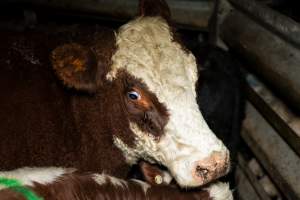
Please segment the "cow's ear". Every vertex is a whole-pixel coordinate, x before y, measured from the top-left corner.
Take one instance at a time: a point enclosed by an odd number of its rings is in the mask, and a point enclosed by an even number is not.
[[[64,85],[70,88],[74,88],[81,91],[92,93],[96,91],[100,84],[97,58],[94,52],[90,49],[81,45],[74,43],[70,43],[72,44],[67,44],[60,46],[53,50],[50,57],[52,64],[54,70],[59,79],[63,81]]]
[[[164,18],[168,21],[170,21],[171,16],[169,7],[165,1],[166,0],[140,0],[139,3],[139,14],[142,16],[160,16]]]

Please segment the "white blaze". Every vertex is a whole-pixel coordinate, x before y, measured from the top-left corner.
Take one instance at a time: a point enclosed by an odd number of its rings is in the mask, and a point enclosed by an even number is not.
[[[136,142],[137,146],[134,150],[129,148],[119,139],[115,140],[116,145],[125,152],[129,162],[134,162],[136,157],[142,156],[150,161],[153,159],[167,166],[173,175],[181,185],[196,185],[197,183],[193,181],[191,170],[193,163],[207,157],[214,151],[225,152],[226,148],[216,137],[209,128],[202,116],[197,105],[196,98],[195,86],[197,79],[197,67],[195,59],[191,53],[184,51],[178,43],[173,40],[172,33],[167,23],[161,17],[142,17],[128,23],[120,28],[118,33],[116,34],[117,50],[112,59],[112,69],[107,76],[108,79],[114,79],[119,69],[124,69],[132,75],[144,81],[148,87],[167,108],[170,115],[169,120],[164,130],[164,136],[157,143],[140,130],[135,124],[131,124],[131,128],[137,136]]]

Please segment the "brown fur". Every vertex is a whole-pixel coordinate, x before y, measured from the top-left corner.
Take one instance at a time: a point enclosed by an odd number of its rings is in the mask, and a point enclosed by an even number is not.
[[[105,75],[108,71],[111,63],[110,59],[115,49],[115,38],[112,30],[96,27],[94,34],[88,34],[80,29],[73,28],[76,36],[66,39],[69,43],[65,44],[60,41],[63,37],[57,37],[57,33],[33,31],[25,35],[20,34],[10,35],[2,35],[6,42],[3,46],[1,65],[0,73],[1,83],[0,88],[5,98],[2,98],[0,106],[1,112],[0,116],[1,120],[0,151],[1,168],[6,170],[24,166],[47,166],[51,165],[58,166],[74,167],[84,170],[102,172],[103,170],[118,177],[126,177],[129,167],[125,162],[123,155],[113,143],[113,136],[117,136],[129,146],[133,146],[134,134],[129,128],[129,120],[135,122],[144,130],[156,136],[161,136],[168,119],[168,114],[166,109],[148,89],[142,81],[131,76],[125,71],[119,72],[117,79],[111,82],[105,79]],[[143,97],[143,103],[129,100],[127,93],[134,88],[138,89]],[[51,57],[53,66],[57,76],[71,89],[67,90],[57,79],[48,58],[51,49],[55,49]],[[31,54],[39,60],[37,64],[25,59]],[[43,50],[39,46],[41,41],[43,41]],[[8,63],[5,59],[13,61]],[[96,70],[99,75],[95,77]],[[86,34],[85,38],[80,34]]]
[[[142,80],[133,77],[128,75],[125,71],[121,71],[118,76],[121,82],[119,82],[120,88],[123,88],[122,94],[123,92],[125,95],[130,91],[137,91],[141,95],[141,99],[135,101],[125,98],[125,103],[124,107],[128,107],[128,118],[131,122],[135,122],[139,127],[142,131],[148,132],[155,136],[160,137],[163,133],[163,129],[166,124],[168,120],[168,113],[166,108],[157,98],[153,93],[149,91],[148,87],[144,84]]]
[[[74,43],[72,44],[67,44],[59,47],[52,52],[51,58],[53,67],[58,76],[64,83],[68,87],[73,87],[78,90],[88,91],[92,92],[96,90],[97,86],[97,75],[99,74],[97,68],[97,60],[95,55],[89,48],[85,48],[82,46]]]
[[[156,136],[160,136],[168,118],[167,109],[160,104],[154,94],[150,93],[141,81],[129,76],[124,71],[122,76],[113,82],[106,81],[105,75],[110,70],[111,58],[115,50],[115,38],[113,30],[101,27],[72,26],[63,28],[52,27],[48,30],[44,28],[23,33],[8,33],[2,32],[0,37],[3,41],[1,47],[0,89],[4,98],[0,99],[0,127],[1,131],[0,138],[0,154],[1,168],[6,170],[24,166],[46,166],[53,165],[57,166],[76,167],[80,169],[102,172],[102,170],[120,177],[126,177],[128,167],[121,152],[114,146],[112,138],[114,134],[129,145],[133,145],[134,136],[129,127],[129,119],[136,122],[142,130],[146,130]],[[142,104],[126,103],[126,90],[133,86],[140,89],[147,100]],[[70,90],[66,90],[54,74],[49,59],[50,55],[55,73]],[[92,95],[81,93],[73,89],[95,93]],[[145,4],[145,13],[149,9]]]
[[[116,136],[130,146],[133,145],[134,135],[129,128],[129,120],[136,122],[141,129],[151,133],[156,136],[161,136],[168,117],[167,110],[147,88],[142,81],[130,76],[124,71],[119,73],[117,80],[111,81],[106,81],[105,74],[110,70],[111,58],[115,50],[115,39],[113,30],[101,27],[90,28],[77,26],[73,27],[35,30],[24,33],[0,33],[0,37],[3,42],[0,48],[0,90],[4,98],[0,98],[0,168],[6,170],[26,166],[56,166],[75,167],[85,171],[104,172],[120,177],[126,177],[129,167],[126,163],[122,153],[113,143],[112,136]],[[145,97],[141,103],[128,102],[126,95],[129,89],[136,89]],[[158,14],[147,11],[149,7],[143,11],[145,15]],[[153,194],[159,193],[160,189],[154,187]],[[53,67],[48,59],[51,54]],[[149,6],[150,1],[142,1]],[[166,192],[165,197],[170,196]]]
[[[73,90],[66,90],[54,75],[49,60],[50,51],[64,41],[79,42],[84,45],[97,41],[95,45],[91,46],[95,52],[101,52],[106,49],[105,53],[96,54],[104,58],[110,58],[114,50],[114,32],[109,29],[97,27],[87,33],[84,28],[69,27],[76,35],[71,37],[68,33],[60,29],[46,33],[39,31],[33,31],[23,34],[1,32],[1,38],[5,38],[1,46],[0,88],[3,96],[0,101],[0,125],[1,129],[0,140],[0,156],[2,169],[10,169],[25,166],[50,166],[48,165],[75,167],[82,169],[100,171],[104,170],[117,176],[125,177],[128,169],[121,152],[112,143],[112,132],[128,133],[128,126],[124,112],[120,112],[121,106],[111,102],[116,102],[117,94],[111,91],[113,85],[108,85],[94,96],[79,93]],[[38,63],[34,63],[29,60],[30,56],[38,59]],[[110,61],[104,59],[104,64],[108,65]],[[107,70],[110,66],[103,66]],[[127,133],[126,138],[130,141]]]
[[[107,177],[105,183],[100,185],[92,177],[95,175],[91,174],[74,173],[64,175],[54,182],[45,185],[36,183],[30,189],[38,195],[46,200],[102,200],[117,199],[140,200],[144,199],[159,200],[157,199],[172,200],[174,199],[179,200],[209,200],[210,198],[208,192],[204,190],[192,191],[188,193],[179,190],[175,188],[164,186],[150,186],[145,194],[141,183],[133,180],[126,181],[122,181],[122,186],[116,185],[111,182]],[[21,194],[9,189],[0,190],[0,200],[25,200]]]

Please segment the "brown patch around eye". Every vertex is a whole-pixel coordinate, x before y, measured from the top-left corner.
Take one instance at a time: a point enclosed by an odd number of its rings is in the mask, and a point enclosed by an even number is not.
[[[151,100],[146,93],[145,93],[141,90],[135,87],[133,89],[137,92],[139,93],[141,98],[138,101],[137,99],[137,104],[138,104],[143,107],[143,108],[147,110],[151,108],[152,105],[153,107],[153,102],[152,104]]]
[[[135,87],[131,88],[141,96],[139,100],[132,101],[132,103],[134,103],[136,109],[135,113],[131,112],[132,116],[132,120],[136,122],[139,127],[144,131],[153,135],[158,139],[163,133],[163,129],[168,119],[168,114],[164,105],[160,103],[154,94],[153,94],[145,88]]]
[[[124,101],[124,105],[127,112],[129,121],[135,123],[140,129],[146,133],[154,136],[159,139],[163,135],[164,131],[163,131],[166,124],[169,118],[168,114],[167,109],[164,104],[159,101],[155,94],[151,92],[148,88],[143,82],[143,81],[130,75],[125,71],[119,71],[117,76],[120,78],[120,84],[122,84],[122,89],[121,94],[125,95]],[[135,92],[139,94],[140,98],[138,99],[133,99],[128,96],[131,92]]]

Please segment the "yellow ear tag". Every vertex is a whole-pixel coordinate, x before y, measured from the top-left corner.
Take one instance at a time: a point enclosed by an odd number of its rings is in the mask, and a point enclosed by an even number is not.
[[[155,178],[155,183],[159,185],[162,184],[163,180],[162,176],[160,175],[156,175]]]

